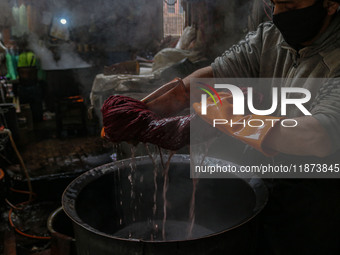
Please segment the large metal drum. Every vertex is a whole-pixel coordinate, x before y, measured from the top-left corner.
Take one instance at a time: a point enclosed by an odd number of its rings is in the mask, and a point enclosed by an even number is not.
[[[262,210],[267,201],[268,194],[265,186],[261,179],[244,179],[235,175],[227,179],[200,179],[196,187],[195,206],[195,224],[190,237],[189,233],[189,214],[193,188],[193,182],[190,178],[190,157],[186,155],[175,155],[171,161],[169,172],[169,183],[166,195],[167,201],[166,220],[164,224],[163,175],[159,170],[156,180],[158,190],[155,194],[154,169],[152,161],[148,156],[125,160],[101,166],[85,173],[76,179],[68,186],[63,195],[62,202],[65,213],[72,219],[74,228],[78,255],[139,254],[231,254],[249,254],[256,240],[255,216]],[[209,161],[221,165],[230,164],[222,160],[209,158]],[[164,225],[166,240],[162,239],[162,229]],[[154,201],[156,201],[156,210],[154,210]],[[154,237],[152,242],[150,236]]]

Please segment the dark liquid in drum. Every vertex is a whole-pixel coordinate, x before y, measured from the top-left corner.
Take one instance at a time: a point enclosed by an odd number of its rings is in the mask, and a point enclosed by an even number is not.
[[[156,221],[154,225],[147,222],[138,222],[130,225],[118,231],[112,235],[120,238],[131,239],[138,239],[148,241],[167,241],[184,240],[188,238],[188,234],[187,231],[189,227],[190,223],[181,221],[167,220],[165,226],[165,235],[166,239],[164,240],[162,236],[162,221]],[[194,224],[191,237],[190,239],[199,238],[208,235],[213,234],[214,232],[200,225]]]

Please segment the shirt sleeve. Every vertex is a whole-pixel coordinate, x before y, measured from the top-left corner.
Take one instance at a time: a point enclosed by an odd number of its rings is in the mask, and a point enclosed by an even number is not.
[[[336,78],[327,82],[323,85],[319,91],[317,96],[312,106],[311,112],[314,118],[318,120],[325,129],[330,137],[333,146],[333,150],[336,151],[340,149],[340,78]]]
[[[237,44],[232,46],[229,50],[225,51],[221,56],[215,59],[211,66],[213,70],[215,78],[254,78],[259,76],[260,62],[261,54],[263,45],[264,35],[267,31],[273,27],[273,25],[270,21],[259,25],[258,29],[256,31],[250,32],[246,35],[246,37]]]

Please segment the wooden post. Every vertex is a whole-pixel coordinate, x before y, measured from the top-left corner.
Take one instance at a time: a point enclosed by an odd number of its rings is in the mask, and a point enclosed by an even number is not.
[[[15,255],[17,254],[16,249],[16,241],[15,234],[13,229],[6,231],[4,237],[4,255]]]

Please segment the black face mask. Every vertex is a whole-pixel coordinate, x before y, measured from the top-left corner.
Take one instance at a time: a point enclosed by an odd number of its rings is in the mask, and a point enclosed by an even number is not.
[[[312,39],[316,36],[323,26],[323,22],[327,14],[327,10],[323,6],[323,0],[317,0],[317,2],[313,5],[302,9],[298,9],[277,14],[273,15],[273,22],[280,31],[284,38],[287,43],[294,48],[297,49],[301,48],[301,44],[308,41]]]

